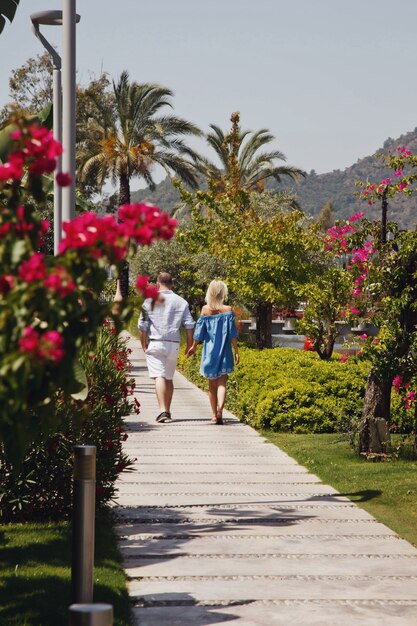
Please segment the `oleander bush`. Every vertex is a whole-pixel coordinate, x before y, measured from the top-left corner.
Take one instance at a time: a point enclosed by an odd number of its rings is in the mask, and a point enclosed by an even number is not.
[[[57,403],[58,419],[62,425],[58,432],[46,438],[40,431],[38,441],[30,447],[21,466],[17,471],[4,457],[0,459],[0,522],[29,520],[64,519],[70,515],[72,500],[72,475],[73,467],[72,456],[73,446],[79,444],[95,445],[97,449],[96,490],[97,503],[100,508],[112,499],[115,489],[114,485],[119,473],[129,467],[133,461],[122,452],[122,442],[127,439],[122,418],[139,409],[138,402],[133,396],[135,384],[129,373],[129,352],[126,339],[118,337],[112,325],[106,325],[98,334],[94,344],[89,343],[81,350],[80,359],[87,377],[89,391],[85,403],[61,395]]]

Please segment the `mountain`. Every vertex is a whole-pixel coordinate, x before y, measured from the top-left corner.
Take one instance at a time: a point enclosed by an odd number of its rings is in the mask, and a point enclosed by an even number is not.
[[[365,212],[366,216],[371,219],[378,219],[380,215],[380,207],[378,203],[372,206],[356,199],[354,194],[357,189],[355,182],[360,180],[378,182],[391,173],[372,155],[358,160],[355,164],[345,169],[317,175],[313,170],[301,183],[288,185],[272,182],[269,187],[276,190],[291,189],[297,194],[301,208],[307,213],[317,217],[327,201],[331,199],[336,216],[344,219],[360,210]],[[398,222],[401,228],[413,229],[417,227],[417,196],[398,195],[389,203],[388,219]],[[141,190],[132,194],[132,201],[148,201],[170,212],[179,203],[179,194],[167,178],[159,184],[153,193],[149,189]],[[417,155],[417,128],[412,131],[402,135],[397,139],[388,138],[377,152],[395,151],[396,146],[405,146]]]

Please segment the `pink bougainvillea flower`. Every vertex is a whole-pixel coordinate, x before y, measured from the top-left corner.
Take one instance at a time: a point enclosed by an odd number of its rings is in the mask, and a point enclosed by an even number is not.
[[[57,363],[61,361],[65,354],[65,352],[63,348],[64,344],[63,338],[59,332],[55,330],[45,332],[41,337],[39,348],[39,353],[40,357],[52,362]]]
[[[19,271],[19,278],[27,282],[32,282],[44,279],[46,276],[46,268],[44,264],[44,254],[36,252],[26,261],[21,264]]]
[[[8,292],[13,288],[14,284],[14,277],[11,275],[2,275],[4,276],[0,276],[0,294],[3,295],[7,295]]]
[[[23,168],[24,160],[22,156],[11,152],[8,156],[8,162],[3,165],[0,165],[0,182],[10,180],[17,181],[21,179],[23,175]]]
[[[364,333],[359,337],[364,340],[367,339],[368,335],[365,333]]]
[[[26,327],[23,332],[22,336],[19,340],[19,345],[20,351],[26,353],[30,356],[36,357],[38,354],[39,334],[36,330],[31,327]]]
[[[406,410],[410,410],[412,407],[416,399],[416,392],[412,391],[408,391],[406,395],[403,398],[403,400],[404,406]]]
[[[28,165],[29,172],[37,176],[47,173],[51,173],[56,169],[57,158],[63,151],[60,142],[54,139],[53,133],[46,128],[35,123],[28,130],[28,134],[23,141],[25,146],[22,152]]]
[[[157,207],[144,203],[134,203],[122,205],[119,209],[118,214],[124,226],[126,235],[134,240],[140,245],[149,245],[156,238],[167,240],[171,239],[174,234],[177,221],[170,217],[168,213],[162,211]]]
[[[402,175],[403,171],[402,169],[399,169],[395,171],[394,174],[395,177],[398,177]]]
[[[354,315],[359,315],[360,313],[359,309],[358,309],[355,307],[350,307],[349,311]]]
[[[148,285],[149,283],[149,276],[145,275],[138,275],[136,281],[136,288],[142,291],[144,291]]]
[[[75,284],[73,280],[64,267],[60,266],[55,266],[54,271],[50,273],[44,282],[45,287],[58,295],[59,297],[64,298],[75,290]]]
[[[403,380],[401,375],[396,375],[393,380],[393,387],[398,394]]]
[[[349,356],[349,354],[347,353],[343,353],[345,354],[341,354],[340,357],[341,362],[344,363],[348,360]]]
[[[158,290],[156,286],[149,284],[149,277],[145,275],[139,275],[136,280],[136,288],[143,293],[145,298],[150,298],[155,301],[159,299],[160,295]]]
[[[56,180],[59,186],[64,187],[71,185],[73,181],[71,176],[68,173],[60,172],[56,175]]]
[[[362,218],[364,215],[364,213],[362,212],[358,212],[348,218],[348,219],[349,222],[353,222],[358,220]]]
[[[27,354],[32,358],[57,363],[63,359],[65,353],[63,347],[63,339],[61,335],[58,331],[48,331],[42,334],[41,334],[31,327],[26,327],[19,342],[20,351]]]

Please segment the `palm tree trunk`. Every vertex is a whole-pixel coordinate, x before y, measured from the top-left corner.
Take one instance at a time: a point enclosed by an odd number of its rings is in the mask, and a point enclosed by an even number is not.
[[[124,261],[120,271],[117,290],[120,294],[121,298],[124,299],[128,297],[129,289],[129,265],[127,261]],[[119,178],[119,205],[128,204],[130,203],[130,183],[128,175],[126,173],[122,173]]]

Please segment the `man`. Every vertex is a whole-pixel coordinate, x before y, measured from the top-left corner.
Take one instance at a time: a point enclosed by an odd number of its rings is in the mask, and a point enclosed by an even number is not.
[[[190,313],[187,301],[172,291],[173,281],[169,273],[164,272],[159,275],[157,281],[157,287],[161,297],[155,302],[150,299],[145,300],[138,322],[141,338],[141,344],[146,356],[147,365],[150,378],[155,379],[155,389],[160,412],[156,419],[158,423],[171,422],[171,414],[170,410],[174,387],[173,380],[178,358],[180,337],[180,326],[184,325],[187,339],[186,352],[193,346],[193,331],[195,323]]]

